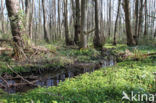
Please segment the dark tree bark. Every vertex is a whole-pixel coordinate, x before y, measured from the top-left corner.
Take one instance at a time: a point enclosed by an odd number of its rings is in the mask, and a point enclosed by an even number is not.
[[[18,56],[22,55],[21,53],[25,47],[24,42],[22,38],[22,33],[21,33],[22,31],[21,26],[22,28],[22,23],[19,16],[19,9],[20,11],[19,1],[17,0],[6,0],[6,5],[7,9],[10,22],[12,34],[14,43],[14,49],[13,47],[14,51],[14,56],[17,58],[21,58]]]
[[[108,23],[109,27],[108,30],[109,28],[108,33],[108,35],[110,39],[111,33],[111,29],[112,17],[112,6],[111,8],[112,4],[112,0],[109,0],[109,23],[108,21],[109,25]]]
[[[67,3],[68,5],[68,0],[65,0],[64,3],[64,21],[65,35],[65,39],[66,45],[69,45],[69,36],[68,23],[68,10]]]
[[[147,8],[147,0],[145,0],[145,25],[144,32],[144,36],[148,35],[147,34],[147,13],[148,15]]]
[[[60,13],[60,0],[58,0],[58,6],[57,4],[58,8],[58,33],[60,38],[62,38],[61,33],[61,27],[60,22],[61,24],[60,20],[61,22]]]
[[[140,0],[140,7],[139,14],[139,18],[138,31],[138,37],[139,39],[141,32],[142,34],[142,30],[143,18],[143,0]]]
[[[138,9],[139,5],[139,0],[136,0],[135,3],[135,22],[136,20],[135,25],[135,34],[134,39],[136,43],[137,46],[138,43],[138,20],[139,14],[138,16],[139,12],[138,14],[139,7]]]
[[[116,38],[117,26],[119,16],[120,12],[120,10],[121,0],[118,0],[118,8],[117,15],[115,23],[114,36],[113,46],[114,45],[118,44],[117,43]]]
[[[25,29],[27,34],[29,30],[29,20],[30,14],[29,16],[30,12],[30,5],[31,1],[29,0],[25,0],[25,12],[26,18]]]
[[[46,13],[45,4],[45,0],[42,0],[43,14],[43,19],[44,33],[44,38],[47,43],[49,43],[48,33],[47,26],[47,22]]]
[[[95,1],[95,34],[93,42],[94,44],[94,48],[101,50],[102,50],[102,46],[103,46],[101,42],[101,40],[99,32],[99,24],[98,11],[98,1],[97,0],[93,0]]]
[[[80,41],[79,42],[79,38],[81,30],[79,29],[81,29],[80,26],[80,1],[78,0],[76,0],[76,14],[75,27],[75,32],[74,41],[76,45],[78,45]]]
[[[128,47],[129,46],[131,46],[135,45],[135,40],[134,42],[133,36],[131,30],[130,16],[131,12],[130,14],[129,1],[130,0],[124,0],[123,6],[125,14],[125,18],[126,28],[127,42]]]

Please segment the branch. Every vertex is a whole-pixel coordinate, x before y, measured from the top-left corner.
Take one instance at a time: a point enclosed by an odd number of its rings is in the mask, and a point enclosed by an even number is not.
[[[95,28],[89,31],[83,33],[86,35],[88,35],[96,30]]]
[[[0,46],[0,51],[13,51],[13,49],[11,48],[1,48]]]
[[[13,70],[7,63],[8,68],[20,78],[27,83],[31,85],[35,85],[33,83],[25,79],[17,73],[14,71]]]
[[[4,82],[4,84],[5,82],[8,88],[9,86],[9,85],[7,81],[1,76],[0,77]]]

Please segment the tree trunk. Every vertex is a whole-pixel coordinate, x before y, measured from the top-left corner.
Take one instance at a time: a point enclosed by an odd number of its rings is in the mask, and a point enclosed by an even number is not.
[[[34,0],[32,0],[31,9],[29,20],[29,36],[31,40],[32,38],[32,31],[33,27],[32,29],[33,22],[33,18],[34,10]]]
[[[39,0],[39,8],[38,12],[39,20],[39,28],[38,32],[41,33],[41,1]]]
[[[108,27],[109,31],[108,29],[108,35],[110,39],[111,33],[111,24],[112,20],[111,22],[112,18],[111,19],[112,15],[112,6],[111,8],[112,4],[112,0],[109,0],[109,23],[108,21],[109,25],[109,29]]]
[[[8,15],[10,20],[11,29],[14,43],[14,49],[13,47],[14,51],[14,56],[17,58],[22,58],[20,57],[22,54],[23,50],[25,47],[24,42],[22,38],[22,33],[21,33],[22,31],[21,26],[22,28],[22,23],[19,16],[19,9],[20,11],[19,1],[17,0],[6,0],[6,6],[8,11]]]
[[[79,42],[79,38],[81,30],[79,29],[81,29],[80,26],[80,4],[79,0],[76,0],[76,14],[75,27],[75,32],[74,41],[76,45],[78,45],[80,41]]]
[[[142,34],[142,29],[143,17],[143,0],[140,0],[140,3],[141,7],[140,5],[139,15],[139,19],[138,32],[138,37],[139,39],[141,32]]]
[[[48,44],[49,42],[48,34],[47,27],[47,22],[46,13],[45,4],[45,0],[42,0],[43,14],[43,19],[44,33],[44,39]]]
[[[147,34],[147,12],[148,14],[147,9],[147,0],[145,0],[145,25],[144,32],[144,36],[148,35]]]
[[[66,45],[69,45],[69,36],[68,23],[68,5],[67,7],[68,3],[68,0],[65,0],[64,3],[64,20],[66,21],[64,21],[65,35],[65,39]]]
[[[99,1],[95,0],[95,34],[93,42],[94,44],[94,48],[101,50],[102,50],[102,46],[103,46],[100,39],[102,38],[100,38],[99,29],[99,24],[98,11],[98,2]]]
[[[30,5],[31,1],[29,0],[25,0],[25,13],[26,17],[25,30],[28,35],[29,28],[29,24],[30,10]]]
[[[138,19],[139,15],[138,14],[139,0],[136,0],[135,5],[135,22],[136,20],[135,25],[135,34],[134,39],[136,43],[137,46],[138,44],[138,38],[139,40],[138,35]]]
[[[87,48],[87,35],[86,37],[85,33],[87,29],[87,17],[86,19],[87,15],[86,12],[87,4],[87,0],[81,0],[81,29],[80,42],[80,48]]]
[[[61,21],[60,14],[60,0],[58,0],[58,33],[60,38],[62,38],[61,34],[61,30],[60,19]]]
[[[120,8],[121,0],[118,0],[118,8],[117,15],[116,19],[115,24],[114,37],[113,45],[116,45],[117,43],[116,38],[117,26],[119,16],[120,12]]]
[[[131,12],[130,14],[129,0],[124,0],[123,9],[124,7],[125,17],[126,28],[127,40],[127,44],[128,46],[132,46],[135,45],[135,44],[131,30],[130,16]]]
[[[5,33],[4,22],[4,11],[3,0],[1,0],[1,18],[0,16],[1,20],[2,26],[1,24],[2,28],[2,33],[6,34]]]

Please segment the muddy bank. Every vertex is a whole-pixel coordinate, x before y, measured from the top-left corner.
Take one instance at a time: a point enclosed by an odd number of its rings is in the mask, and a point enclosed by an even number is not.
[[[59,68],[47,68],[43,70],[44,69],[39,69],[36,71],[27,72],[21,73],[19,75],[14,73],[13,75],[3,74],[1,79],[0,80],[0,88],[4,90],[5,92],[12,93],[23,92],[27,92],[27,91],[35,88],[39,86],[44,87],[42,86],[48,87],[53,86],[57,86],[60,82],[65,80],[67,78],[71,78],[87,72],[91,73],[92,72],[101,68],[109,66],[115,65],[116,61],[113,57],[108,58],[110,59],[101,59],[97,61],[94,63],[85,63],[75,62],[74,64],[70,64],[65,66],[63,66]]]

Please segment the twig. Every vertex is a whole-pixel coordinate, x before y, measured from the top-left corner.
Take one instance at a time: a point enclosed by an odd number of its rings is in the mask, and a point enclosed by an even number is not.
[[[14,71],[13,70],[7,63],[8,68],[19,77],[24,81],[31,85],[36,85],[31,82],[25,79],[17,73]]]
[[[95,28],[89,31],[83,33],[86,35],[88,35],[96,30]]]
[[[0,46],[0,51],[12,51],[14,49],[10,48],[1,48]]]
[[[10,87],[14,87],[23,86],[27,85],[27,83],[13,83],[15,84],[11,84]],[[39,80],[34,80],[36,81],[32,81],[31,83],[35,83]],[[36,86],[38,85],[34,85],[32,86]]]
[[[0,84],[0,88],[5,88],[5,87],[1,82]]]
[[[9,86],[9,85],[7,81],[1,76],[0,77],[6,84],[8,88]]]

